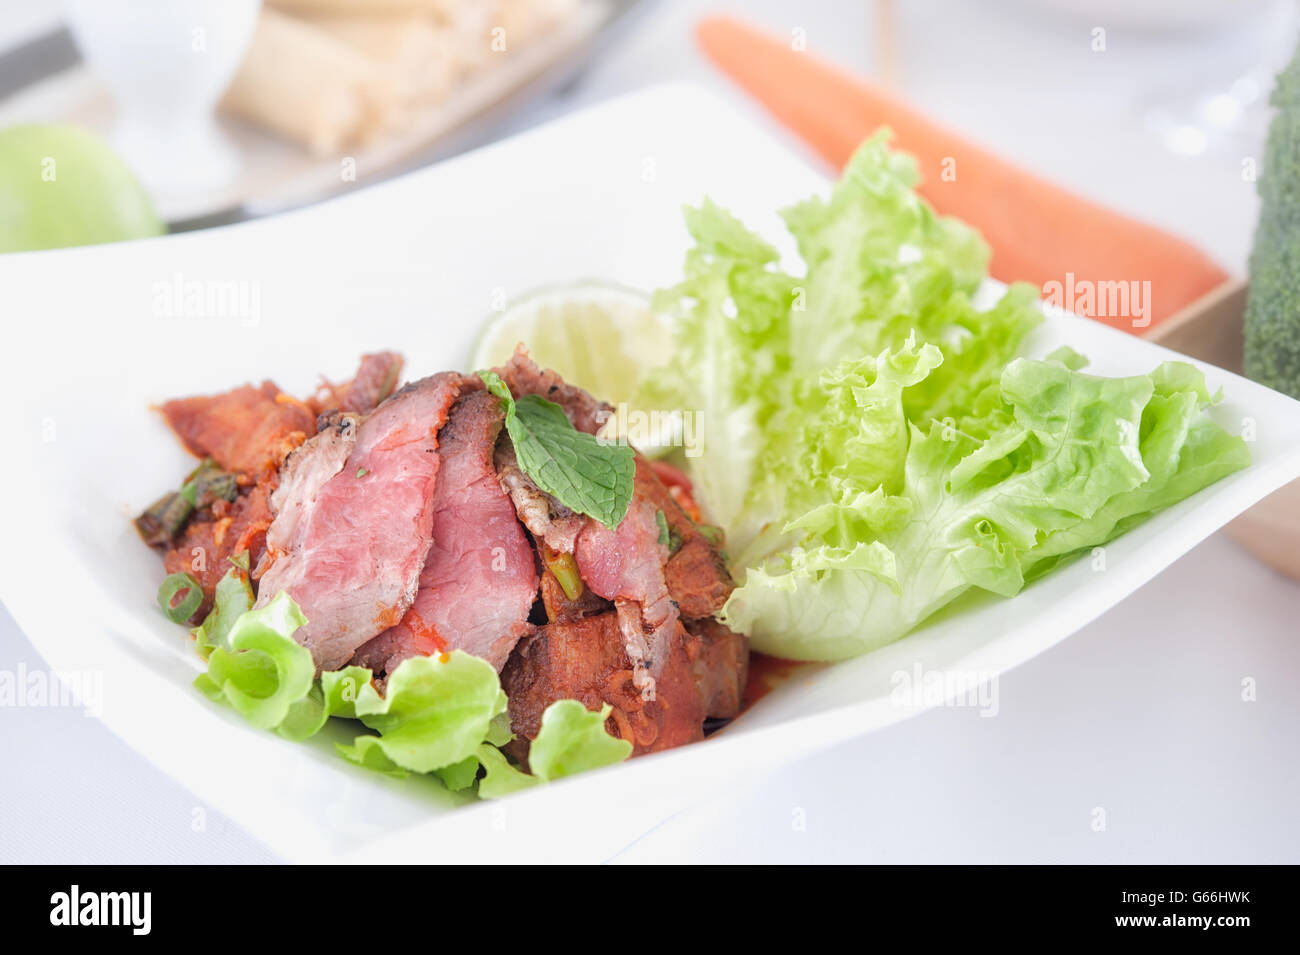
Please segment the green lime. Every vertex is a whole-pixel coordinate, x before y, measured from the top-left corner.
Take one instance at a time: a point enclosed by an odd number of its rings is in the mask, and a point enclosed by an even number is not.
[[[653,311],[647,294],[615,285],[588,282],[541,290],[521,298],[490,318],[475,348],[471,367],[476,370],[498,366],[507,361],[521,342],[539,366],[556,370],[565,380],[614,405],[631,401],[645,373],[668,362],[672,354],[671,330],[667,320]]]
[[[17,125],[0,131],[0,253],[103,243],[162,234],[166,229],[154,212],[150,199],[128,168],[102,140],[81,128],[67,125]]]

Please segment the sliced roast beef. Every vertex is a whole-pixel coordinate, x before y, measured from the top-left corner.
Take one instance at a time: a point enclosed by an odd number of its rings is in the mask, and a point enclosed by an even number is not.
[[[437,435],[460,388],[461,376],[446,372],[409,384],[384,402],[368,417],[336,415],[321,433],[295,452],[285,465],[281,486],[272,499],[276,515],[268,534],[269,566],[263,568],[257,605],[262,606],[280,591],[287,591],[301,607],[308,621],[294,637],[311,651],[319,670],[335,670],[350,660],[358,647],[401,620],[413,601],[432,538],[434,494],[439,463]]]
[[[358,369],[352,380],[336,386],[326,381],[309,403],[316,412],[336,411],[366,413],[372,411],[396,388],[404,361],[402,356],[395,352],[387,351],[363,355]]]
[[[316,430],[315,415],[307,406],[285,394],[272,382],[266,381],[259,387],[246,385],[221,394],[177,399],[164,403],[160,409],[169,425],[189,451],[199,457],[210,457],[223,469],[259,478],[276,471],[288,453]]]
[[[340,473],[355,447],[362,418],[356,415],[337,414],[321,418],[318,433],[289,455],[281,469],[279,484],[272,496],[273,526],[268,532],[268,546],[264,560],[257,566],[258,576],[266,574],[272,562],[283,555],[300,552],[306,546],[313,520],[318,519],[315,509],[317,498],[329,481]]]
[[[420,576],[419,591],[400,623],[363,645],[352,662],[379,672],[390,672],[406,657],[459,649],[483,658],[500,670],[519,638],[532,629],[527,620],[539,587],[534,553],[510,501],[501,488],[493,463],[493,452],[504,420],[498,398],[476,387],[457,400],[440,434],[438,456],[441,460],[434,497],[433,541]]]
[[[523,760],[530,740],[536,737],[545,708],[558,699],[577,699],[593,712],[608,703],[611,707],[607,731],[632,743],[634,756],[702,739],[705,718],[734,716],[745,664],[734,655],[748,652],[743,638],[689,632],[674,620],[664,667],[652,694],[636,688],[633,665],[622,645],[620,622],[616,614],[608,612],[563,623],[548,624],[522,641],[502,672],[502,684],[508,696],[512,731],[518,736],[510,747],[513,755]]]
[[[654,506],[643,497],[634,495],[625,516],[616,529],[611,529],[590,518],[577,539],[574,552],[578,570],[585,584],[597,594],[615,602],[625,649],[638,671],[638,687],[643,685],[642,668],[657,680],[665,665],[671,636],[678,617],[678,611],[669,594],[664,575],[667,550],[660,540],[660,530]]]

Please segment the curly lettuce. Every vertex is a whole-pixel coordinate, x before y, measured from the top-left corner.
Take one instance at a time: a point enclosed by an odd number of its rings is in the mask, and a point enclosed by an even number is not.
[[[360,766],[395,777],[419,772],[436,775],[453,792],[477,786],[480,797],[495,798],[543,782],[622,761],[630,755],[631,743],[610,736],[604,728],[608,710],[595,714],[573,699],[553,702],[543,714],[539,734],[529,747],[530,773],[514,765],[499,749],[511,740],[506,697],[494,668],[482,659],[458,650],[438,656],[409,658],[390,675],[382,695],[375,687],[370,669],[353,666],[316,675],[310,652],[293,640],[293,633],[307,621],[288,593],[279,593],[263,608],[252,610],[246,571],[237,564],[219,584],[213,610],[195,633],[201,649],[207,650],[208,670],[196,678],[195,685],[213,701],[226,703],[254,725],[299,742],[317,734],[331,717],[358,721],[368,731],[337,747],[339,755]]]
[[[1035,288],[1013,284],[991,308],[979,310],[972,299],[984,278],[989,252],[972,228],[936,215],[914,192],[915,167],[877,135],[862,145],[826,199],[812,198],[783,213],[804,264],[801,276],[780,270],[775,249],[728,212],[709,202],[685,214],[695,245],[687,254],[683,281],[657,295],[658,307],[675,317],[676,354],[669,366],[652,372],[640,400],[652,406],[697,409],[704,419],[702,454],[683,459],[705,511],[725,529],[739,585],[720,616],[731,628],[749,633],[755,649],[795,660],[833,660],[858,655],[900,638],[963,593],[975,588],[1008,597],[1074,554],[1105,543],[1147,517],[1250,463],[1246,446],[1205,413],[1214,400],[1194,366],[1168,362],[1147,375],[1110,379],[1085,374],[1083,358],[1066,349],[1040,362],[1020,357],[1027,335],[1042,320]]]

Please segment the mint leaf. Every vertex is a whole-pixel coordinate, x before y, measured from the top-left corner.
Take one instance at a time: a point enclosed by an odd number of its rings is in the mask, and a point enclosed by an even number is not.
[[[617,527],[625,515],[632,496],[635,470],[635,455],[630,446],[602,443],[592,435],[577,431],[559,406],[536,395],[526,395],[516,400],[500,377],[493,371],[481,371],[480,375],[490,392],[502,400],[505,408],[505,422],[520,468],[545,492],[573,511],[592,517],[611,529]]]

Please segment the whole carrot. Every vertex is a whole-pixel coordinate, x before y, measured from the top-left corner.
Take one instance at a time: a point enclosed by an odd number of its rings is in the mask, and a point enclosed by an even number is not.
[[[893,128],[896,147],[917,157],[923,178],[919,191],[938,211],[961,219],[978,229],[992,248],[991,273],[1002,281],[1028,280],[1065,307],[1139,334],[1226,281],[1230,276],[1196,247],[1159,229],[1097,205],[1024,170],[938,126],[895,97],[737,19],[722,16],[703,19],[696,31],[703,50],[717,65],[838,170],[866,136],[882,125]]]

